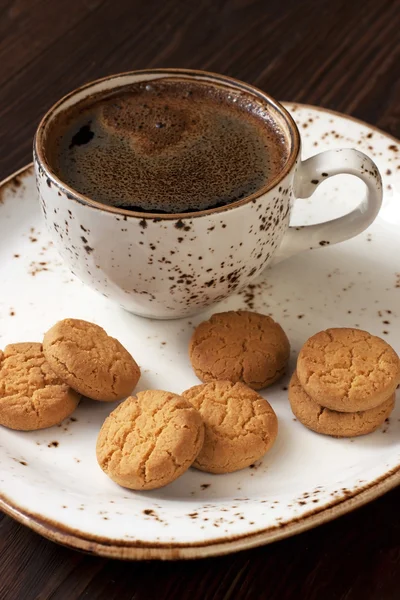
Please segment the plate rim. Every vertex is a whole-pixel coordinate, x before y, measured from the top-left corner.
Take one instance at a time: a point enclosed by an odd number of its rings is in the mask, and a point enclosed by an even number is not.
[[[264,545],[298,534],[335,519],[368,503],[400,485],[400,464],[373,481],[348,493],[343,497],[334,500],[330,503],[283,524],[252,532],[203,542],[185,543],[165,543],[117,540],[112,541],[82,532],[33,512],[24,509],[4,494],[0,493],[0,510],[17,521],[50,540],[76,550],[109,558],[128,560],[143,560],[156,559],[167,560],[203,558],[223,555]],[[293,101],[281,101],[285,107],[297,107],[330,114],[354,121],[358,124],[369,128],[400,144],[400,140],[388,133],[355,117],[334,110]],[[32,162],[17,170],[0,182],[0,193],[19,177],[27,176],[34,166]]]
[[[293,101],[281,100],[280,103],[283,104],[286,109],[289,110],[289,108],[294,106],[319,112],[328,113],[338,117],[353,121],[358,124],[366,127],[375,131],[380,134],[393,140],[398,144],[400,144],[400,139],[376,126],[356,117],[329,108]]]
[[[155,543],[122,540],[110,542],[104,537],[87,534],[21,508],[4,494],[0,494],[0,509],[6,514],[46,538],[69,548],[108,558],[127,560],[148,560],[152,559],[167,560],[206,558],[224,555],[272,543],[296,535],[333,520],[367,504],[400,485],[400,464],[373,481],[320,508],[315,509],[284,524],[253,532],[204,542],[182,543]]]

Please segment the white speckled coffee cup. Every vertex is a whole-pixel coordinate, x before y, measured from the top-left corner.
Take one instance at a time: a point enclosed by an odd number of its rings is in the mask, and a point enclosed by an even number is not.
[[[74,274],[91,287],[132,313],[153,318],[179,318],[198,312],[249,284],[266,266],[301,251],[343,241],[357,235],[369,226],[376,217],[382,202],[382,183],[377,167],[367,156],[355,149],[328,150],[302,162],[299,131],[290,115],[278,102],[254,87],[227,77],[199,71],[169,69],[132,72],[108,77],[86,85],[64,97],[49,110],[40,123],[34,140],[34,161],[41,204],[46,224],[61,255]],[[149,81],[175,76],[206,81],[251,94],[261,101],[286,135],[288,147],[288,159],[280,174],[254,194],[225,206],[193,213],[171,214],[138,213],[99,203],[73,190],[56,176],[46,158],[46,136],[57,115],[78,102],[104,91],[141,81]],[[367,187],[367,194],[356,209],[343,217],[321,224],[295,228],[289,226],[293,200],[310,196],[319,184],[327,178],[342,173],[352,174],[363,180]]]

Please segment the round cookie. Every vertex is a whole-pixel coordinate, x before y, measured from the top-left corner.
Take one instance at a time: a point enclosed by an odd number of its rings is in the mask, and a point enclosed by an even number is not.
[[[314,401],[310,397],[301,386],[296,373],[294,373],[291,380],[289,388],[289,399],[293,413],[301,423],[310,429],[318,433],[338,437],[353,437],[367,434],[376,430],[389,416],[394,408],[395,398],[395,394],[393,394],[379,406],[368,410],[350,413],[334,411],[324,407]]]
[[[83,320],[71,319],[66,319],[57,323],[44,335],[43,350],[47,360],[56,374],[69,385],[83,395],[99,401],[113,401],[122,399],[130,394],[138,382],[140,375],[140,369],[132,357],[119,341],[111,337],[99,326]]]
[[[98,463],[104,472],[114,481],[124,487],[137,490],[147,490],[162,487],[173,481],[185,472],[192,464],[202,446],[204,438],[204,425],[199,414],[188,401],[179,396],[169,392],[156,390],[140,391],[136,397],[130,397],[116,408],[105,421],[99,433],[96,450]]]
[[[297,375],[301,385],[311,398],[326,407],[339,412],[354,412],[368,410],[380,405],[394,393],[399,382],[400,372],[400,363],[397,354],[385,341],[362,330],[346,328],[333,328],[316,334],[305,343],[299,354],[297,364]]]
[[[235,384],[229,381],[216,381],[205,384],[198,385],[189,389],[182,394],[200,413],[205,425],[205,437],[203,446],[193,465],[197,469],[212,473],[227,473],[243,469],[262,457],[272,446],[277,436],[278,428],[278,421],[275,413],[269,403],[256,392],[240,382]]]
[[[80,396],[56,376],[45,359],[41,343],[17,343],[6,346],[4,352],[0,351],[0,424],[14,430],[29,431],[51,427],[59,423],[72,414],[79,404]]]
[[[218,380],[241,381],[253,389],[260,389],[270,385],[280,378],[285,372],[290,353],[290,347],[288,339],[283,329],[268,316],[248,311],[231,311],[215,314],[207,321],[203,322],[196,328],[190,341],[189,350],[190,359],[194,370],[199,379],[204,382]]]

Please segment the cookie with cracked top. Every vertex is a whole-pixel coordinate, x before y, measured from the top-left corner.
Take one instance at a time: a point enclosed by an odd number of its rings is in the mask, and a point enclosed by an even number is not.
[[[149,490],[167,485],[184,473],[192,464],[201,449],[204,439],[204,425],[200,415],[187,400],[175,394],[159,390],[140,391],[135,397],[129,397],[114,410],[105,421],[98,436],[96,451],[98,463],[102,469],[113,481],[126,488],[137,490]]]
[[[308,428],[318,433],[328,435],[335,437],[352,437],[364,435],[375,431],[390,415],[394,407],[395,399],[395,394],[393,394],[381,404],[374,408],[368,410],[356,412],[338,412],[324,407],[311,399],[301,386],[296,373],[294,373],[289,386],[289,399],[293,413],[300,422]]]
[[[400,360],[394,349],[382,339],[362,330],[349,328],[331,328],[313,335],[304,345],[299,354],[297,364],[297,374],[301,385],[311,398],[325,407],[340,412],[354,412],[372,409],[386,401],[395,391],[400,379]]]
[[[230,311],[215,314],[207,321],[202,322],[195,330],[192,336],[189,347],[189,355],[194,371],[201,381],[206,382],[217,380],[228,380],[235,383],[241,381],[253,389],[260,389],[268,386],[275,382],[285,373],[290,353],[290,346],[289,341],[281,326],[269,316],[249,311]]]
[[[269,403],[255,391],[240,382],[234,383],[227,381],[216,381],[198,385],[187,390],[182,394],[200,413],[205,425],[205,437],[203,446],[193,465],[197,469],[212,473],[228,473],[245,468],[261,458],[272,446],[277,436],[278,430],[278,421],[275,413]]]
[[[134,359],[118,340],[111,337],[98,325],[83,320],[73,319],[65,319],[57,323],[45,334],[43,342],[43,349],[46,359],[55,373],[70,386],[81,394],[95,400],[104,401],[113,401],[125,398],[132,392],[140,377],[140,370]]]
[[[58,424],[74,412],[80,402],[80,396],[55,374],[45,358],[41,343],[17,343],[6,346],[4,352],[0,351],[0,425],[16,430],[29,431],[51,427]]]

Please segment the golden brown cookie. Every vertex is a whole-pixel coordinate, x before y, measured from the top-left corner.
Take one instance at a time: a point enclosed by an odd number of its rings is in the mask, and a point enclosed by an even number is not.
[[[333,328],[316,334],[305,343],[298,356],[297,373],[300,384],[312,399],[330,409],[342,412],[354,412],[368,410],[385,402],[394,392],[399,382],[400,372],[400,363],[397,354],[385,341],[362,330],[346,328]]]
[[[71,319],[65,319],[54,325],[44,336],[43,349],[45,356],[55,373],[64,381],[81,394],[93,399],[103,401],[111,401],[123,399],[130,394],[138,382],[140,375],[140,369],[132,357],[119,341],[111,337],[99,326],[83,320]]]
[[[169,392],[156,390],[140,391],[136,397],[130,397],[116,408],[105,421],[100,431],[97,442],[97,459],[100,466],[111,479],[123,487],[138,490],[147,490],[162,487],[173,481],[185,472],[192,464],[202,446],[204,438],[204,425],[200,415],[186,399]]]
[[[240,382],[235,384],[229,381],[217,381],[195,386],[189,389],[182,394],[200,413],[205,425],[205,437],[203,447],[193,465],[198,469],[212,473],[227,473],[239,470],[248,466],[263,456],[272,446],[277,436],[278,428],[278,421],[275,413],[269,403],[256,392]]]
[[[77,408],[80,398],[78,394],[56,376],[45,359],[41,343],[17,343],[6,346],[4,352],[0,351],[0,424],[12,429],[24,431],[36,430],[51,427],[61,422]]]
[[[370,433],[376,430],[389,416],[394,408],[395,398],[395,394],[393,394],[379,406],[368,410],[350,413],[334,411],[324,407],[314,401],[310,397],[301,386],[296,373],[294,373],[291,380],[289,388],[289,399],[293,413],[301,423],[310,429],[318,433],[338,437],[351,437],[358,436]]]
[[[271,385],[284,374],[290,354],[290,347],[288,339],[283,329],[268,316],[248,311],[231,311],[215,314],[207,321],[203,322],[195,329],[189,345],[189,355],[194,371],[201,381],[206,382],[217,380],[241,381],[253,389],[259,389]]]

